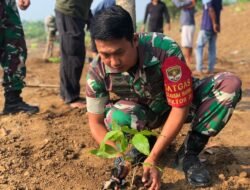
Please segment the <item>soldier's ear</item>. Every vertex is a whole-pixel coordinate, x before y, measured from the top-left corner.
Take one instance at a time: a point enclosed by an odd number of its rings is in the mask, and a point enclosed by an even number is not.
[[[139,37],[137,33],[134,33],[133,39],[133,43],[135,47],[137,47],[139,43]]]

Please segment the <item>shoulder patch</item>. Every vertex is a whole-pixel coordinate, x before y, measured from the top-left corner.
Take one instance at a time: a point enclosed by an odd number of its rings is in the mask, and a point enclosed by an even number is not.
[[[166,58],[162,65],[161,69],[163,74],[164,80],[165,93],[167,100],[168,104],[174,107],[181,107],[186,106],[190,104],[193,98],[192,81],[191,71],[190,70],[184,61],[175,56],[171,57]]]
[[[178,65],[171,67],[166,70],[166,72],[167,76],[170,81],[175,82],[179,81],[182,75],[182,71],[180,66]]]

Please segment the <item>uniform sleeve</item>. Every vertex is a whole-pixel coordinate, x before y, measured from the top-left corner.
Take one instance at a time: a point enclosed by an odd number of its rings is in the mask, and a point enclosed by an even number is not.
[[[90,65],[87,75],[86,86],[86,95],[87,107],[87,111],[91,113],[101,114],[104,113],[104,109],[109,99],[109,94],[105,87],[105,80],[104,75],[100,68],[101,67],[96,66],[99,64],[93,64],[95,63],[91,64]]]
[[[182,107],[187,106],[192,102],[193,96],[191,71],[190,70],[183,59],[181,59],[176,56],[170,56],[166,58],[165,59],[161,68],[164,79],[164,83],[165,93],[167,100],[168,104],[173,107]]]

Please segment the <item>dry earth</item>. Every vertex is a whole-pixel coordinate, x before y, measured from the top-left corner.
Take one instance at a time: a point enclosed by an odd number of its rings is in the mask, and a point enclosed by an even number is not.
[[[38,104],[41,110],[39,114],[32,116],[21,114],[10,116],[0,116],[0,189],[7,190],[67,190],[71,189],[78,190],[90,190],[101,189],[103,182],[109,178],[112,160],[103,160],[92,155],[88,152],[96,146],[90,134],[86,117],[86,111],[71,109],[60,100],[58,86],[58,70],[59,64],[45,63],[40,59],[44,46],[40,45],[38,49],[31,49],[27,63],[28,74],[26,79],[28,87],[24,89],[23,96],[29,103]],[[250,134],[249,130],[250,116],[250,82],[249,78],[250,66],[249,52],[250,48],[250,35],[249,31],[250,25],[250,4],[242,4],[224,8],[222,15],[222,31],[218,39],[218,63],[215,71],[230,71],[236,73],[243,80],[243,97],[230,121],[224,130],[217,136],[211,140],[208,146],[209,153],[205,153],[201,156],[207,159],[205,163],[210,170],[213,177],[213,186],[204,189],[218,190],[237,189],[250,189]],[[164,154],[161,161],[164,170],[162,178],[162,189],[181,189],[194,189],[186,183],[183,173],[173,168],[173,162],[175,153],[185,136],[189,126],[187,124],[175,141]],[[178,22],[174,22],[169,35],[179,42],[179,29]],[[82,88],[82,97],[84,94],[85,73],[88,67],[85,68],[81,82]],[[0,87],[0,107],[3,107],[3,89]],[[200,13],[197,13],[197,32],[199,29]],[[140,167],[134,181],[140,180]],[[142,189],[135,185],[131,185],[130,189]],[[131,174],[128,179],[131,184]]]

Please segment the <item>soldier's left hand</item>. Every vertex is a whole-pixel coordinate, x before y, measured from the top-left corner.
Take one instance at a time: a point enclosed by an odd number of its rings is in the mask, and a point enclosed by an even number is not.
[[[18,0],[18,7],[22,10],[26,10],[30,5],[30,0]]]
[[[156,163],[152,162],[148,159],[147,158],[144,162],[143,171],[142,181],[144,184],[144,186],[150,190],[159,190],[161,185],[161,174],[158,168],[154,166],[155,164]]]

